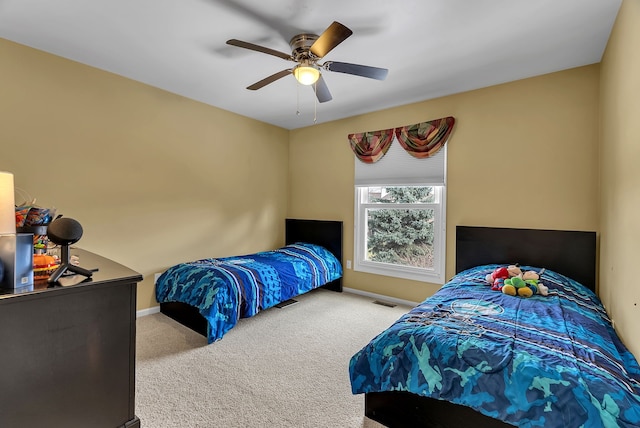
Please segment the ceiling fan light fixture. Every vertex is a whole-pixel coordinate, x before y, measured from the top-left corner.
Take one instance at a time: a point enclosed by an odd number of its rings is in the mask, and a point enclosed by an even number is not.
[[[298,82],[304,85],[311,85],[315,83],[319,78],[320,74],[319,70],[313,67],[304,65],[299,65],[293,69],[293,73]]]

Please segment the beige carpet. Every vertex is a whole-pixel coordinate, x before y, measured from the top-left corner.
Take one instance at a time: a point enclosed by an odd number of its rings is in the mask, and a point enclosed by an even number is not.
[[[364,417],[364,396],[351,394],[348,372],[349,358],[376,335],[409,310],[407,306],[386,307],[374,304],[372,299],[352,294],[316,290],[297,298],[298,303],[281,309],[273,308],[241,321],[218,342],[207,346],[205,338],[159,313],[137,319],[136,414],[141,420],[143,428],[203,427],[240,428],[252,427],[305,428],[378,428],[382,426]]]

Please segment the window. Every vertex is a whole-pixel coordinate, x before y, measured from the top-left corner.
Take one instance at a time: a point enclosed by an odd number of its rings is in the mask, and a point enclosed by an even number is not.
[[[355,223],[355,253],[354,269],[358,271],[436,283],[444,283],[444,253],[445,229],[444,214],[445,186],[423,185],[402,186],[398,185],[379,185],[377,186],[356,186]]]
[[[443,284],[445,276],[446,206],[446,146],[442,147],[434,156],[423,159],[417,159],[409,155],[397,141],[390,145],[388,152],[377,162],[368,165],[356,159],[355,167],[354,270],[414,280]]]

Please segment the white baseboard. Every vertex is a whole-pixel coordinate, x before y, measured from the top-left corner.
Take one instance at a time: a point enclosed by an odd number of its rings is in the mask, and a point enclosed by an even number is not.
[[[138,310],[136,313],[136,317],[138,318],[160,312],[160,306],[155,306],[146,309]]]
[[[363,291],[358,289],[346,288],[347,287],[343,288],[344,293],[345,292],[364,296],[383,301],[414,307],[420,303],[418,302],[414,302],[406,300],[395,298],[379,294]]]

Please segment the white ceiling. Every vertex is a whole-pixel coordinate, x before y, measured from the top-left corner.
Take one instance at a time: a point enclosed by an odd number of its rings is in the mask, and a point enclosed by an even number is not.
[[[600,62],[614,21],[622,0],[221,0],[0,0],[0,37],[142,82],[211,105],[288,129],[303,127],[319,123],[561,70]],[[292,63],[274,56],[226,45],[226,40],[234,38],[288,53],[290,37],[300,33],[320,34],[335,20],[352,29],[354,33],[322,59],[389,68],[388,78],[382,81],[335,72],[322,72],[333,99],[329,103],[316,103],[312,88],[298,85],[293,76],[287,76],[256,91],[248,91],[246,87],[274,73],[291,67]]]

